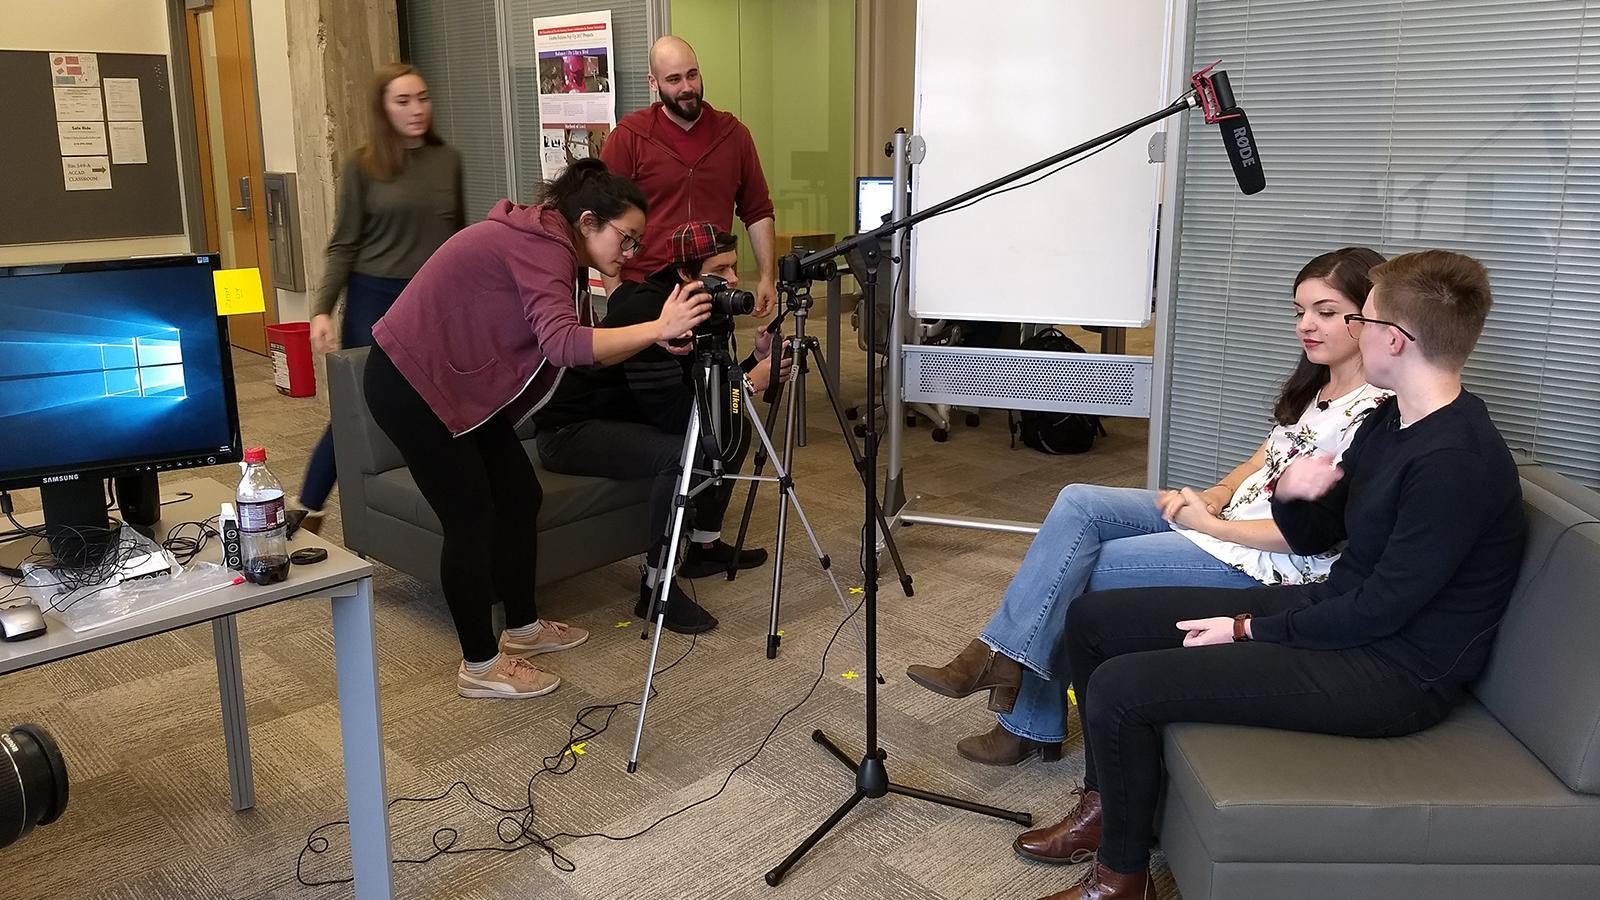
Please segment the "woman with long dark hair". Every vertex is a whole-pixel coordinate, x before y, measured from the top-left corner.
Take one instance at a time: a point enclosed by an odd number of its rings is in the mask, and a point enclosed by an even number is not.
[[[1295,336],[1303,349],[1296,367],[1284,383],[1274,407],[1274,427],[1254,455],[1210,488],[1154,491],[1072,483],[1061,491],[987,627],[953,661],[941,667],[919,665],[908,668],[908,678],[952,698],[989,691],[989,708],[999,714],[994,728],[958,741],[958,753],[969,760],[990,765],[1013,765],[1036,754],[1047,760],[1059,759],[1066,732],[1066,690],[1070,677],[1062,653],[1067,607],[1086,590],[1175,585],[1246,588],[1266,584],[1298,584],[1325,580],[1336,554],[1294,555],[1270,516],[1269,488],[1291,460],[1316,451],[1337,456],[1353,438],[1358,422],[1386,395],[1364,381],[1358,342],[1346,328],[1344,314],[1359,313],[1370,286],[1368,272],[1384,258],[1367,248],[1343,248],[1307,262],[1294,281]]]
[[[709,298],[695,281],[672,290],[657,319],[621,328],[589,327],[588,267],[614,278],[641,243],[647,204],[634,182],[608,172],[598,159],[579,160],[543,188],[535,206],[502,200],[479,222],[454,235],[431,257],[375,327],[363,387],[373,418],[400,451],[410,475],[442,525],[441,584],[463,648],[456,689],[464,697],[527,698],[554,691],[560,678],[531,666],[526,657],[575,647],[588,639],[585,630],[539,618],[536,609],[537,521],[543,496],[536,471],[515,431],[516,425],[550,396],[561,367],[616,364],[656,342],[684,338],[709,315]],[[506,629],[497,637],[492,627],[491,606],[504,604]]]
[[[396,62],[379,68],[372,78],[368,107],[368,140],[344,166],[339,183],[334,228],[328,243],[325,277],[313,301],[310,329],[313,346],[319,353],[371,345],[372,329],[432,253],[465,224],[460,155],[437,136],[432,128],[432,105],[426,83],[414,67]],[[321,512],[337,480],[332,432],[328,427],[311,455],[303,480],[297,508],[289,513],[312,532],[320,530]],[[333,314],[342,293],[344,298],[342,321],[336,333]]]

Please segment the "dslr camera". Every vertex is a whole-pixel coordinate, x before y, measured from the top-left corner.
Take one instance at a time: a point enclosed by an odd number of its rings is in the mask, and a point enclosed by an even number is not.
[[[732,331],[732,317],[753,314],[755,307],[755,299],[752,292],[731,287],[725,278],[712,275],[704,275],[699,278],[703,291],[711,296],[711,315],[695,331],[700,335],[725,333]]]

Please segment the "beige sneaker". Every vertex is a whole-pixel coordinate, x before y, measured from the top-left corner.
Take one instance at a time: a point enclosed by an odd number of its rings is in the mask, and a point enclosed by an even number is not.
[[[502,656],[498,663],[482,674],[471,674],[463,662],[458,670],[458,695],[467,698],[488,698],[521,699],[537,697],[547,694],[556,689],[561,680],[558,676],[538,669],[520,657]]]
[[[544,619],[544,626],[534,638],[524,641],[519,641],[511,637],[509,633],[502,632],[499,643],[499,651],[508,656],[527,657],[574,648],[586,642],[590,636],[588,630]]]

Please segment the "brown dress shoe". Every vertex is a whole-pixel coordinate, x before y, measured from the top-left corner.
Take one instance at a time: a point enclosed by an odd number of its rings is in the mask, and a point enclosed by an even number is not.
[[[984,765],[1001,766],[1015,766],[1036,754],[1045,762],[1058,761],[1062,755],[1062,745],[1058,743],[1043,743],[1015,735],[997,723],[991,730],[961,739],[957,744],[958,753],[964,758]]]
[[[984,690],[990,690],[989,708],[996,712],[1010,712],[1015,703],[1022,676],[1021,664],[990,648],[980,640],[975,639],[949,663],[942,667],[915,665],[908,667],[907,675],[914,682],[946,697],[963,698]]]
[[[1082,882],[1064,891],[1050,895],[1042,900],[1149,900],[1154,896],[1148,871],[1134,874],[1121,874],[1097,862],[1089,874]]]
[[[1024,832],[1014,840],[1014,850],[1021,856],[1038,861],[1055,864],[1075,864],[1084,862],[1094,857],[1100,846],[1102,837],[1102,813],[1099,792],[1076,789],[1073,793],[1078,796],[1078,802],[1065,818],[1054,825]]]

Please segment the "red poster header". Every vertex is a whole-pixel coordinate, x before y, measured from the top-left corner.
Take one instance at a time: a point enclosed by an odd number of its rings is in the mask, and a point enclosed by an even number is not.
[[[537,35],[550,35],[566,33],[600,30],[604,30],[607,26],[603,23],[596,23],[592,24],[564,26],[560,27],[541,29],[537,30]]]

